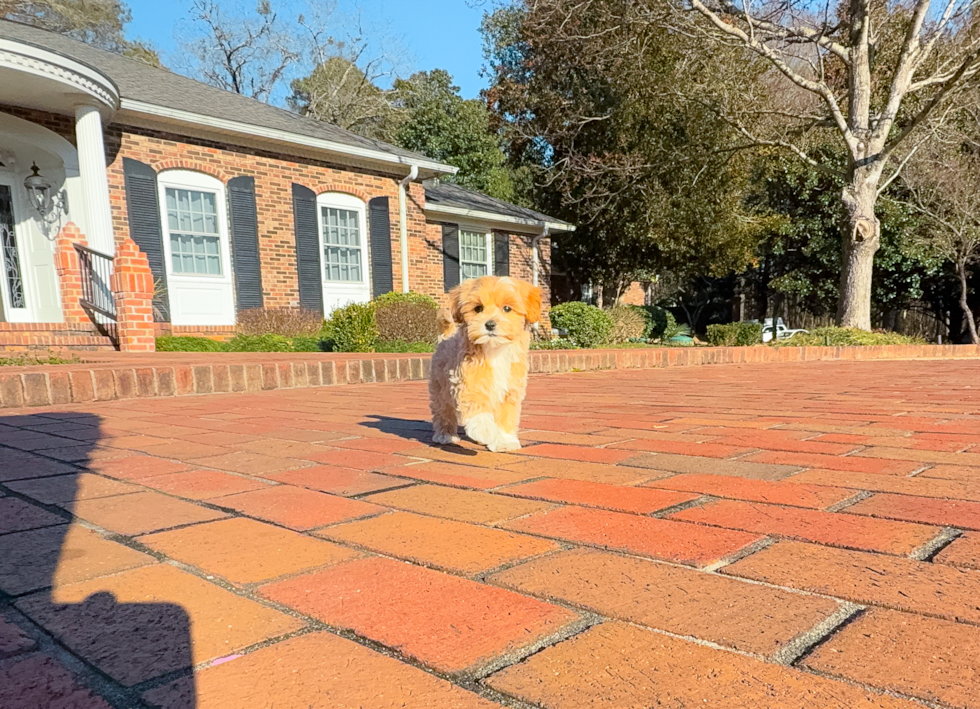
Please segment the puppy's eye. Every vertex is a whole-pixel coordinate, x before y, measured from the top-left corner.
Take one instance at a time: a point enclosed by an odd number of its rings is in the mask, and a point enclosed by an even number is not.
[[[505,306],[501,309],[506,313],[510,313],[512,310],[513,309],[509,306]]]
[[[477,313],[481,313],[483,310],[484,309],[482,305],[479,305],[474,308],[474,312]]]

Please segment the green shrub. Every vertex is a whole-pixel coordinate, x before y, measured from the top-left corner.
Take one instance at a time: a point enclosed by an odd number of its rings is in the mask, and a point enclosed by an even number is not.
[[[748,346],[762,343],[762,327],[761,323],[739,322],[725,324],[713,324],[707,326],[707,339],[709,344],[717,346]]]
[[[219,352],[227,350],[226,343],[216,340],[204,337],[178,336],[161,336],[156,339],[156,350],[163,352]]]
[[[821,327],[807,333],[799,333],[789,338],[768,343],[775,346],[868,346],[922,344],[926,344],[924,340],[893,332],[880,330],[871,332],[855,328]]]
[[[642,338],[648,340],[661,338],[668,323],[668,317],[672,317],[669,312],[664,309],[657,306],[626,306],[632,308],[644,318],[645,328]]]
[[[685,338],[692,337],[693,333],[688,325],[678,323],[672,313],[665,311],[665,324],[659,339],[663,343],[668,343],[677,338]]]
[[[341,352],[369,352],[373,350],[378,337],[373,304],[353,303],[334,311],[331,319],[332,339],[334,350]]]
[[[438,336],[437,307],[434,303],[389,300],[375,303],[375,322],[379,339],[388,341],[427,342],[435,344]]]
[[[435,350],[435,346],[433,342],[423,341],[408,341],[400,339],[396,340],[377,340],[374,351],[384,353],[430,353]]]
[[[648,329],[648,320],[638,307],[626,305],[614,306],[608,313],[613,325],[609,337],[609,343],[620,344],[642,338]]]
[[[316,352],[325,351],[325,347],[326,343],[318,336],[309,336],[301,335],[290,338],[291,346],[293,352]]]
[[[268,333],[259,335],[237,335],[227,343],[227,350],[235,352],[287,352],[292,351],[292,344],[289,338],[281,335]]]
[[[287,337],[302,336],[315,336],[323,326],[323,318],[321,313],[315,311],[298,308],[253,308],[239,311],[237,315],[236,329],[239,334],[250,335],[274,334]]]
[[[608,342],[612,330],[613,324],[609,314],[597,307],[580,302],[566,302],[553,307],[550,311],[550,318],[552,326],[564,331],[568,339],[574,342],[578,347],[591,348],[598,347]]]
[[[568,339],[558,338],[547,340],[536,340],[531,342],[530,349],[535,350],[561,350],[578,349],[577,345],[572,341]]]
[[[435,299],[427,295],[413,292],[404,293],[392,292],[388,292],[377,297],[371,302],[376,306],[385,305],[393,303],[413,303],[427,305],[434,309],[438,309],[438,304]]]

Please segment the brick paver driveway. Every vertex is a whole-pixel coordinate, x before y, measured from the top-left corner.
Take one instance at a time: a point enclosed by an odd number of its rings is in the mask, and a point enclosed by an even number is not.
[[[537,377],[531,383],[521,453],[495,455],[472,447],[430,447],[424,383],[409,383],[125,402],[4,416],[0,425],[0,707],[23,707],[283,707],[590,707],[847,708],[941,706],[980,707],[980,362],[918,361],[727,366]]]

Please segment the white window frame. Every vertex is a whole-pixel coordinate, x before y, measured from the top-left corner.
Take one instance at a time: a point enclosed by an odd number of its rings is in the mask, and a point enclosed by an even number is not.
[[[158,174],[158,193],[167,278],[176,282],[205,281],[219,283],[231,283],[232,278],[226,192],[224,184],[218,179],[203,173],[187,170],[174,169],[164,171]],[[166,192],[168,188],[214,193],[218,224],[219,252],[221,267],[221,275],[190,273],[174,273],[173,268],[171,234],[167,209]]]
[[[367,224],[365,203],[356,196],[344,193],[326,192],[317,196],[317,223],[319,243],[319,256],[321,268],[321,280],[325,287],[363,286],[367,284],[369,273],[369,262]],[[330,208],[351,211],[357,213],[360,259],[361,280],[353,281],[335,281],[327,278],[326,244],[325,239],[325,224],[323,214],[323,208]]]
[[[494,235],[493,231],[485,227],[470,225],[459,224],[458,229],[457,236],[459,244],[459,279],[461,283],[465,279],[463,275],[463,249],[462,240],[464,232],[472,234],[479,234],[484,236],[486,245],[486,261],[487,275],[490,276],[494,275],[494,252],[495,248]],[[480,262],[468,261],[466,263],[476,264]]]

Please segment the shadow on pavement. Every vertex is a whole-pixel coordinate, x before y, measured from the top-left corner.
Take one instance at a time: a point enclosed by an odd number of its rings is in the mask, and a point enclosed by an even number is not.
[[[477,451],[453,444],[437,445],[432,442],[432,424],[427,420],[403,419],[378,415],[370,415],[372,421],[362,422],[360,425],[409,440],[433,446],[464,457],[472,457],[477,455]]]
[[[152,594],[144,594],[148,602],[119,602],[112,592],[99,589],[121,580],[127,569],[146,564],[138,553],[71,520],[80,497],[100,497],[100,485],[109,479],[80,471],[56,458],[70,458],[76,465],[87,466],[99,439],[100,418],[92,414],[48,412],[23,416],[0,416],[0,706],[4,709],[92,709],[104,707],[147,707],[140,697],[146,689],[188,672],[192,666],[190,618],[179,604],[152,602]],[[196,705],[192,676],[185,679],[192,687],[172,709],[193,709]]]

